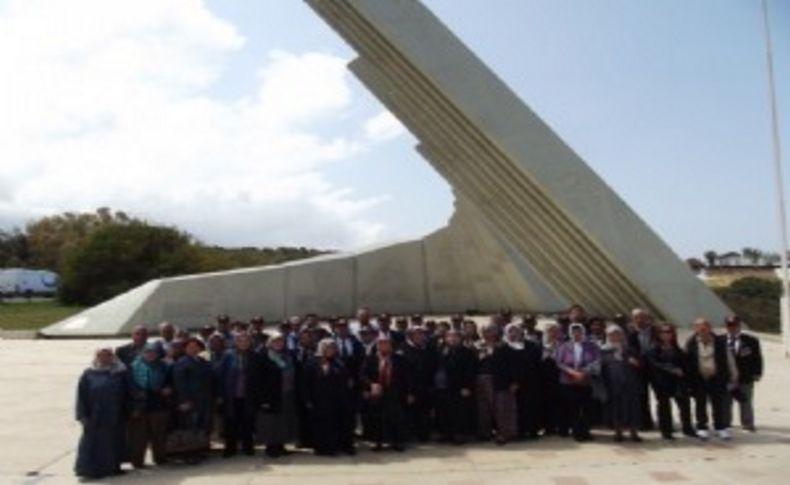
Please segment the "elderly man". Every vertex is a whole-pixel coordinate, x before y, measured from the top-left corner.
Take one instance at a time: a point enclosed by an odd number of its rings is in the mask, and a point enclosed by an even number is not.
[[[715,430],[720,439],[727,440],[731,438],[729,431],[725,407],[726,394],[737,386],[738,378],[734,360],[727,346],[727,340],[714,334],[711,324],[707,319],[700,317],[694,321],[694,335],[688,340],[686,348],[688,362],[687,366],[689,383],[694,397],[697,426],[697,436],[705,441],[709,437],[708,426],[708,402],[711,405]]]
[[[132,340],[130,343],[117,347],[115,353],[119,360],[128,368],[132,363],[142,352],[148,340],[149,333],[147,328],[142,325],[137,325],[132,331],[131,336]]]
[[[639,308],[635,308],[631,314],[631,323],[628,328],[627,341],[628,348],[642,359],[646,360],[656,341],[654,328],[652,318],[648,312]],[[651,370],[646,364],[640,368],[639,376],[642,391],[640,395],[641,418],[642,430],[646,431],[654,429],[654,422],[651,411],[650,402],[650,394],[651,384],[650,380]]]
[[[367,358],[361,369],[363,398],[367,402],[366,411],[369,415],[365,421],[368,427],[364,432],[375,444],[374,451],[380,451],[385,443],[390,445],[394,451],[403,451],[407,426],[405,411],[406,407],[414,403],[411,378],[407,363],[401,355],[395,353],[392,341],[385,337],[379,337],[376,344],[376,352]]]
[[[166,354],[170,353],[172,343],[176,336],[176,332],[177,330],[175,326],[166,321],[159,324],[159,337],[158,342],[164,353]]]
[[[763,372],[763,361],[759,338],[743,333],[741,320],[738,316],[734,315],[727,318],[725,322],[727,333],[726,337],[728,348],[734,358],[738,373],[738,390],[734,393],[739,406],[741,425],[745,430],[756,432],[753,405],[754,384],[760,380]],[[733,393],[726,393],[725,398],[725,412],[728,424],[732,422]]]

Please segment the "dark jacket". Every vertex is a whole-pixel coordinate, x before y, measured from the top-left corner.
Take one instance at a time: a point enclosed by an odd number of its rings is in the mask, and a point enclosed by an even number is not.
[[[513,384],[517,384],[521,391],[537,391],[541,380],[541,372],[540,368],[542,353],[540,347],[530,341],[525,341],[524,349],[517,350],[505,344],[498,347],[494,354],[494,385],[497,392],[506,390]]]
[[[218,393],[225,403],[229,403],[237,398],[237,387],[240,379],[244,378],[244,393],[245,405],[249,411],[257,409],[260,405],[264,389],[264,357],[250,349],[246,354],[244,363],[240,362],[239,353],[234,350],[229,350],[224,355],[217,368],[217,385]],[[234,412],[235,406],[226,404],[223,408],[227,416]]]
[[[419,399],[425,399],[429,397],[433,386],[434,376],[437,364],[437,355],[435,351],[432,347],[427,347],[419,348],[407,342],[402,349],[402,353],[405,360],[408,364],[409,371],[412,381],[413,394]]]
[[[115,353],[119,360],[128,368],[129,368],[134,361],[141,353],[143,349],[144,345],[139,346],[135,346],[133,342],[129,343],[116,348]]]
[[[266,413],[279,413],[282,408],[282,388],[283,384],[282,373],[282,369],[264,353],[261,356],[262,375],[261,382],[261,391],[259,395],[260,404]]]
[[[438,391],[444,390],[453,395],[459,395],[462,388],[473,392],[475,386],[477,359],[474,351],[464,346],[460,346],[450,349],[444,349],[439,352],[436,369],[436,374],[445,376],[442,385],[436,385]]]
[[[733,354],[738,372],[738,379],[739,383],[748,384],[755,382],[761,378],[763,371],[763,360],[759,338],[741,333],[739,337],[740,341],[740,345],[736,353],[733,347],[729,347],[733,350]],[[726,338],[729,346],[729,335]]]
[[[384,388],[384,393],[382,398],[397,401],[403,405],[406,405],[406,396],[412,393],[412,389],[413,383],[408,368],[408,364],[401,355],[394,353],[390,356],[392,367],[390,385]],[[361,382],[363,391],[370,391],[372,383],[381,384],[380,379],[379,365],[380,363],[379,355],[377,353],[368,357],[363,364],[361,372]]]
[[[655,344],[651,349],[647,357],[651,371],[651,380],[653,387],[657,394],[674,396],[686,392],[688,385],[688,362],[686,354],[679,346],[675,346],[665,349]],[[682,371],[683,375],[678,377],[675,373],[676,369]]]
[[[728,353],[727,342],[725,338],[716,334],[713,338],[714,352],[714,358],[716,366],[716,373],[712,380],[718,385],[725,387],[731,380],[729,363],[728,362]],[[701,385],[703,381],[699,371],[699,355],[696,334],[688,340],[686,348],[688,375],[688,382],[693,387],[697,387]]]

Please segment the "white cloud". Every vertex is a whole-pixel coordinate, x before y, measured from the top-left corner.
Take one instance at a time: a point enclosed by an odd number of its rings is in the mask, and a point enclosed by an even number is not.
[[[382,111],[367,121],[364,126],[366,136],[369,141],[384,141],[398,137],[406,132],[405,128],[397,118],[388,111]]]
[[[261,67],[258,90],[238,100],[219,99],[206,93],[223,72],[223,59],[243,48],[245,41],[232,24],[216,17],[197,0],[117,2],[98,0],[59,2],[19,0],[0,11],[0,224],[62,210],[90,210],[102,204],[184,227],[205,240],[223,244],[308,244],[326,247],[350,247],[377,241],[384,226],[370,218],[370,209],[383,199],[361,197],[348,188],[331,185],[321,171],[328,164],[351,157],[377,142],[396,136],[403,131],[387,112],[379,114],[360,127],[359,138],[323,135],[325,127],[352,109],[352,95],[344,59],[327,54],[272,51]]]

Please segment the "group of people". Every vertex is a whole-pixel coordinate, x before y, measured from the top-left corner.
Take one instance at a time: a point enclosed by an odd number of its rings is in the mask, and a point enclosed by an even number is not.
[[[78,383],[77,418],[83,425],[76,466],[77,475],[91,479],[121,473],[122,462],[143,468],[149,447],[155,464],[176,460],[195,464],[204,458],[214,442],[222,442],[224,457],[255,454],[256,445],[265,445],[265,455],[276,459],[296,448],[312,450],[317,455],[355,454],[358,442],[369,442],[375,452],[387,448],[402,452],[408,444],[434,440],[456,444],[483,440],[500,444],[549,436],[570,437],[580,442],[593,440],[592,427],[612,428],[615,441],[641,442],[640,432],[655,428],[650,402],[651,389],[657,403],[657,426],[664,440],[674,440],[673,401],[678,411],[681,432],[704,441],[710,438],[709,415],[717,437],[729,440],[733,405],[738,403],[742,428],[754,432],[753,387],[763,374],[759,339],[742,333],[739,317],[728,317],[725,334],[715,334],[708,319],[696,319],[691,337],[681,347],[674,325],[654,322],[649,312],[635,308],[629,318],[619,314],[610,321],[589,315],[577,304],[550,321],[539,322],[533,314],[515,318],[509,310],[502,310],[480,329],[475,320],[458,314],[446,321],[382,314],[375,318],[364,307],[352,318],[307,316],[293,317],[270,330],[262,318],[233,323],[226,315],[192,335],[167,323],[160,324],[158,338],[149,338],[147,327],[135,327],[131,342],[116,349],[98,348],[92,365],[84,371]]]

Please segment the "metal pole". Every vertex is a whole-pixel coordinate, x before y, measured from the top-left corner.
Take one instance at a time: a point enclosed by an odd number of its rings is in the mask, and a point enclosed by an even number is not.
[[[788,239],[784,195],[783,171],[781,160],[781,147],[775,87],[772,43],[768,12],[767,0],[761,0],[762,8],[765,38],[769,102],[771,114],[773,150],[774,178],[775,176],[777,209],[781,239],[781,275],[783,290],[783,298],[781,302],[781,328],[785,357],[790,357],[790,281],[788,267]]]

